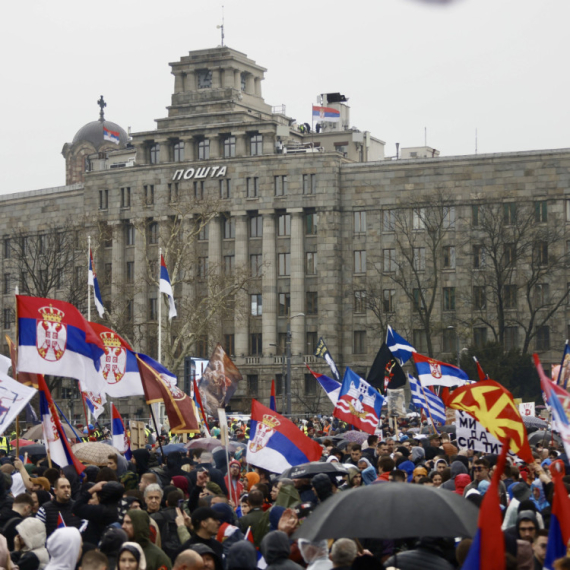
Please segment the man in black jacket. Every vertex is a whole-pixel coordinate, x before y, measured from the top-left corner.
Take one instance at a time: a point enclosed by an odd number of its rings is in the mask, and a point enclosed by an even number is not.
[[[79,528],[82,524],[82,520],[72,513],[74,502],[71,498],[71,485],[68,479],[64,478],[58,478],[55,483],[54,492],[56,498],[42,505],[39,509],[36,517],[46,525],[46,533],[47,539],[55,531],[58,525],[58,515],[61,513],[65,525]]]

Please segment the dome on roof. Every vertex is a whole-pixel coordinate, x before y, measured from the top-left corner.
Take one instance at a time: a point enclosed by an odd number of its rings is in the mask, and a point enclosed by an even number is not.
[[[113,143],[117,141],[114,137],[118,136],[117,148],[124,148],[128,141],[128,136],[125,130],[114,122],[97,120],[84,125],[76,134],[73,139],[72,145],[83,141],[89,142],[98,150],[104,142],[109,142]],[[108,132],[104,133],[104,128]],[[108,136],[105,139],[105,133]]]

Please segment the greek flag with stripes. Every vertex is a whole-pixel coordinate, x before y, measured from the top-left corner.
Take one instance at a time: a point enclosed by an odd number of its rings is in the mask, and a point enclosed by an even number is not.
[[[408,373],[408,376],[413,404],[425,410],[427,415],[437,422],[443,425],[446,421],[446,408],[442,400],[430,390],[427,388],[422,388],[419,381],[414,377]]]

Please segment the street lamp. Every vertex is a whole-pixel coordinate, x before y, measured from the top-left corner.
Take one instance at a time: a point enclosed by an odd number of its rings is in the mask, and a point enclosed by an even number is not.
[[[298,313],[288,318],[287,322],[286,345],[286,363],[287,367],[286,372],[286,381],[285,390],[287,399],[286,402],[286,415],[290,417],[291,415],[291,330],[290,323],[292,319],[299,317],[303,317],[306,315],[303,313]]]
[[[459,369],[460,365],[460,361],[461,353],[460,348],[459,337],[458,333],[452,325],[450,325],[446,328],[449,330],[454,330],[455,332],[456,341],[457,361],[457,366]]]

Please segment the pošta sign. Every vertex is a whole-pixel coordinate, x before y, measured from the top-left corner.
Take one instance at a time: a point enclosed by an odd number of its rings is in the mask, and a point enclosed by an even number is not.
[[[227,166],[213,166],[193,168],[189,168],[185,170],[181,169],[175,171],[171,180],[179,180],[183,179],[186,180],[194,178],[195,179],[203,179],[208,177],[212,178],[225,176],[227,172]]]

